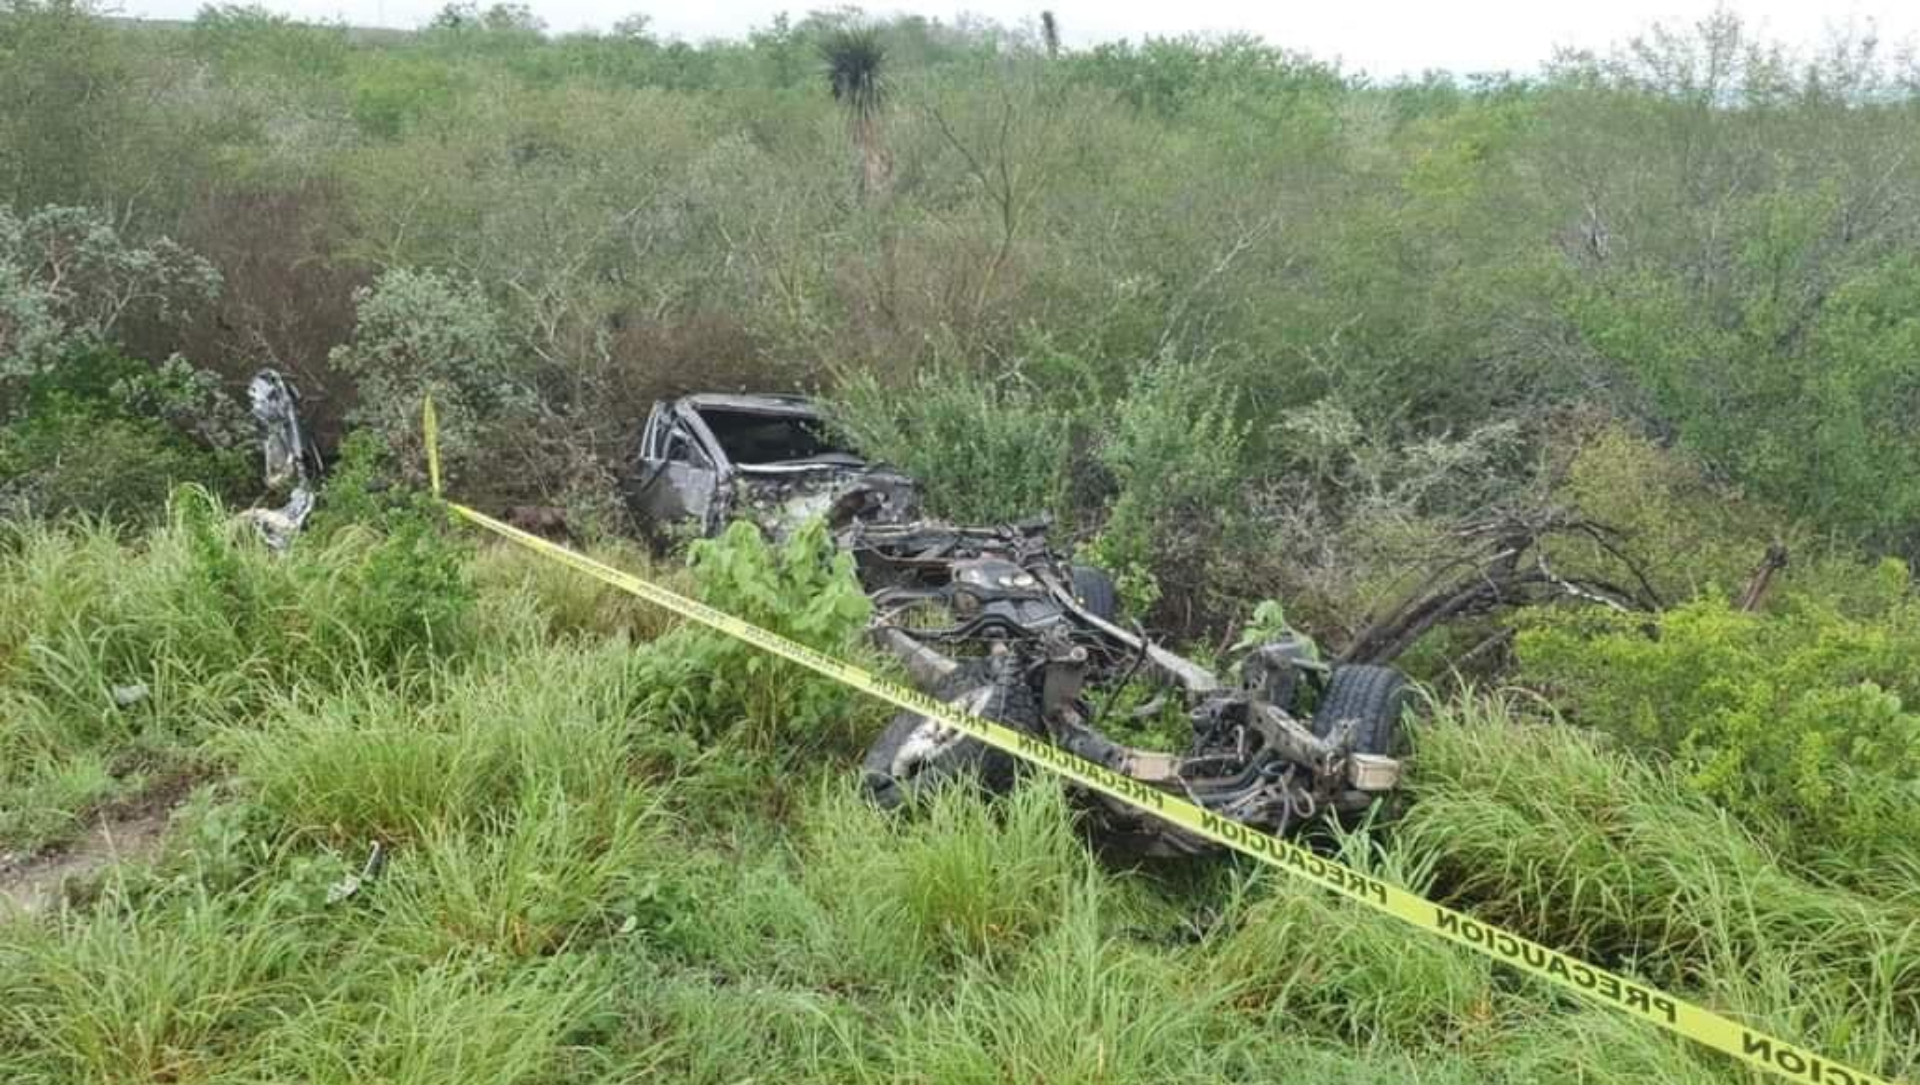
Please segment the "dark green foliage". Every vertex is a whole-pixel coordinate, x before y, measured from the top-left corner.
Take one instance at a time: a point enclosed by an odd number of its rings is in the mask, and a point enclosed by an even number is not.
[[[370,137],[389,139],[398,137],[417,120],[451,104],[457,89],[457,74],[427,58],[377,55],[358,61],[351,89],[351,109],[354,120]]]
[[[1903,564],[1890,560],[1878,569],[1857,574],[1877,585],[1876,599],[1845,614],[1829,602],[1793,594],[1762,616],[1738,613],[1717,599],[1707,598],[1664,613],[1649,631],[1644,618],[1588,610],[1543,615],[1523,629],[1517,642],[1523,677],[1553,697],[1575,721],[1673,756],[1696,791],[1741,815],[1748,825],[1803,863],[1867,884],[1889,866],[1909,864],[1920,841],[1920,806],[1913,799],[1920,782],[1920,716],[1910,706],[1920,702],[1920,613]]]
[[[32,514],[51,517],[85,513],[130,523],[152,524],[162,518],[172,488],[190,483],[205,486],[236,500],[257,489],[254,460],[235,446],[242,429],[233,405],[210,397],[183,366],[157,370],[103,346],[74,345],[52,367],[26,382],[20,407],[10,419],[0,417],[0,515]],[[215,444],[198,440],[173,419],[208,429]]]
[[[680,727],[710,738],[738,731],[751,745],[850,738],[849,725],[862,718],[849,710],[850,691],[718,633],[686,626],[667,635],[642,659],[651,689],[646,705]],[[700,598],[709,604],[815,648],[839,654],[849,649],[869,614],[869,603],[853,574],[852,555],[837,552],[822,521],[815,520],[797,530],[782,543],[768,543],[753,524],[736,521],[721,538],[695,541],[688,558]]]
[[[341,443],[336,458],[328,466],[323,494],[306,526],[305,537],[323,544],[341,531],[355,525],[377,529],[408,506],[414,495],[399,482],[391,447],[372,429],[355,430]]]
[[[829,35],[818,45],[832,95],[857,123],[877,115],[883,108],[886,92],[884,73],[886,62],[885,48],[876,31],[870,28],[847,28]]]
[[[960,523],[1006,523],[1046,513],[1067,516],[1067,479],[1076,421],[1071,410],[1049,405],[1032,386],[1012,381],[997,384],[982,375],[964,371],[919,373],[909,389],[891,391],[867,376],[850,381],[841,391],[839,420],[860,449],[922,481],[926,502],[935,514]]]
[[[1335,67],[1270,45],[1249,35],[1229,35],[1217,38],[1177,37],[1103,43],[1072,57],[1069,69],[1072,77],[1114,91],[1133,106],[1171,117],[1223,101],[1266,120],[1305,110],[1316,112],[1323,123],[1331,120],[1331,105],[1351,88]]]
[[[345,26],[303,23],[256,5],[229,3],[203,6],[193,20],[192,33],[195,52],[212,60],[229,80],[292,78],[300,80],[335,79],[346,71],[352,49]]]
[[[1247,426],[1236,418],[1234,394],[1201,366],[1165,362],[1143,371],[1117,409],[1097,453],[1118,487],[1107,522],[1091,553],[1097,563],[1116,572],[1124,598],[1137,610],[1148,610],[1169,587],[1178,590],[1190,611],[1210,582],[1209,561],[1233,546],[1248,502],[1241,486]]]
[[[374,667],[392,667],[414,652],[430,653],[459,642],[473,597],[459,547],[450,537],[453,526],[443,508],[422,496],[409,508],[386,517],[379,542],[366,553],[356,574],[360,580],[358,590],[347,595],[332,633]]]
[[[99,178],[112,170],[113,152],[127,139],[135,70],[113,36],[85,5],[71,0],[11,0],[0,8],[0,137],[9,152],[0,156],[0,191],[23,208],[49,203],[76,205],[98,198],[107,187]]]

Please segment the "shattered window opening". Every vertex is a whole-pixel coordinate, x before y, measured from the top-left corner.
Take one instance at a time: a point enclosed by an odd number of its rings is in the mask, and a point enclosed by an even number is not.
[[[676,426],[668,434],[665,460],[704,467],[710,466],[705,456],[701,454],[686,431]]]
[[[819,419],[802,416],[786,416],[703,407],[700,414],[729,460],[742,464],[768,464],[818,460],[840,460],[855,457],[854,453],[833,438]]]

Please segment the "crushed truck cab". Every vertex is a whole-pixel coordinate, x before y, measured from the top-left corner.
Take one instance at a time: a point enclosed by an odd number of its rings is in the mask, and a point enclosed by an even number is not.
[[[623,481],[624,494],[638,521],[656,532],[675,529],[701,535],[717,535],[731,519],[748,519],[777,538],[817,515],[837,529],[856,522],[890,523],[911,521],[919,512],[918,489],[912,479],[883,466],[872,464],[834,438],[816,406],[802,398],[776,395],[699,394],[655,404]]]

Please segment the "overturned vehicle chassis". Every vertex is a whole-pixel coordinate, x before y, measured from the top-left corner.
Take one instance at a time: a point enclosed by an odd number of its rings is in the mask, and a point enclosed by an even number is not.
[[[1113,621],[1112,583],[1096,570],[1067,564],[1047,544],[1040,524],[976,530],[925,522],[908,525],[854,524],[840,538],[856,559],[875,606],[873,636],[904,663],[915,684],[932,695],[1248,826],[1280,834],[1321,818],[1363,813],[1398,785],[1401,765],[1393,756],[1410,690],[1397,670],[1367,665],[1332,667],[1319,662],[1306,639],[1289,634],[1245,654],[1233,685]],[[864,786],[877,803],[891,807],[964,777],[995,791],[1012,785],[1016,759],[935,720],[904,711],[894,718],[866,756]],[[1176,701],[1191,724],[1191,740],[1180,754],[1136,748],[1108,739],[1101,727],[1120,723],[1119,692],[1138,678],[1155,687],[1155,697],[1126,715],[1156,715]],[[1142,855],[1193,855],[1214,845],[1146,817],[1128,804],[1092,795],[1107,841]]]

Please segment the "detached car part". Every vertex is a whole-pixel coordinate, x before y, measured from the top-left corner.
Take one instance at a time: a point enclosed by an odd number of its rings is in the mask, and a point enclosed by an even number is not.
[[[322,470],[318,449],[308,441],[299,417],[297,390],[275,370],[263,369],[252,378],[248,390],[250,410],[260,428],[263,446],[263,476],[268,493],[286,493],[286,501],[277,508],[249,508],[240,516],[256,525],[270,549],[285,550],[312,511]]]

